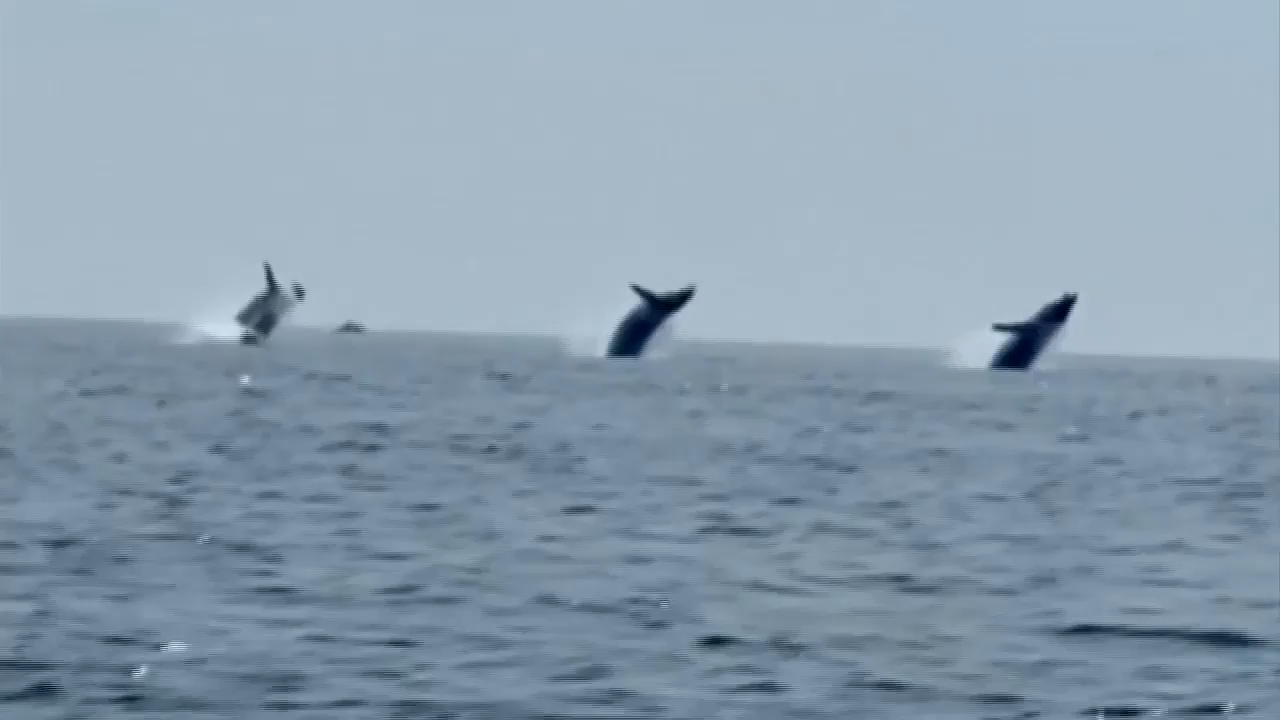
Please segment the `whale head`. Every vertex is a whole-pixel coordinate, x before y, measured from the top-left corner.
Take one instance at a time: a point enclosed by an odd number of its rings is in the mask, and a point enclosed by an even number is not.
[[[1059,298],[1045,306],[1038,314],[1037,322],[1058,325],[1064,324],[1069,318],[1078,300],[1078,294],[1073,292],[1066,292]]]

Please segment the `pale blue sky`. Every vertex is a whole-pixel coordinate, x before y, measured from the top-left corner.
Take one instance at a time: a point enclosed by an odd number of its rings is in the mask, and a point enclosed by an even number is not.
[[[907,0],[631,2],[329,1],[9,0],[0,21],[0,313],[185,319],[217,296],[256,288],[262,258],[311,290],[297,321],[317,325],[355,317],[375,327],[553,333],[628,302],[628,280],[663,290],[696,281],[701,292],[681,318],[680,334],[696,337],[938,346],[989,321],[1019,319],[1065,289],[1082,293],[1065,350],[1084,352],[1278,356],[1280,350],[1280,4],[1274,0],[1097,0],[1066,2]]]

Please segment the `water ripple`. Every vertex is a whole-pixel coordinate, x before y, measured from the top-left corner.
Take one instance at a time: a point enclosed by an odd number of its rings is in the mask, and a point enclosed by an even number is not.
[[[1041,376],[1000,376],[935,367],[912,353],[731,348],[678,353],[660,362],[622,364],[568,357],[534,341],[371,335],[350,343],[303,335],[264,350],[164,343],[146,326],[30,324],[6,328],[0,422],[0,707],[19,718],[230,717],[366,718],[863,718],[1274,717],[1280,715],[1279,567],[1280,379],[1272,365],[1072,360]]]

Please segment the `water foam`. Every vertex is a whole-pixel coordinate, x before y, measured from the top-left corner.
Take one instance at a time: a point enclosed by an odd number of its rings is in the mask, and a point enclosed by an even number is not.
[[[238,341],[241,330],[239,326],[233,322],[201,321],[193,321],[182,325],[179,331],[172,340],[173,343],[183,345],[209,343],[229,343]]]
[[[1007,336],[987,328],[978,328],[953,341],[946,354],[946,365],[957,368],[976,369],[988,367],[996,352],[1007,338]]]
[[[973,369],[985,369],[989,366],[996,353],[1010,336],[985,327],[976,329],[955,340],[950,346],[946,354],[946,365],[954,368]],[[1033,368],[1041,370],[1052,369],[1058,366],[1058,349],[1068,328],[1063,328],[1049,341]]]
[[[210,303],[202,310],[194,314],[192,318],[182,323],[178,331],[171,341],[176,344],[229,343],[238,341],[242,329],[233,319],[251,292],[233,296],[229,294]]]

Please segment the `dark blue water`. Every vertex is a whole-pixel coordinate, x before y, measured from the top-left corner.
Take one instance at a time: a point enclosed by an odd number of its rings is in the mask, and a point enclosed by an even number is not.
[[[1008,376],[946,367],[925,353],[724,346],[675,349],[666,359],[636,362],[570,357],[548,341],[427,336],[284,334],[270,349],[171,344],[172,329],[135,325],[4,321],[0,328],[0,718],[669,718],[838,719],[1150,717],[1154,716],[1280,718],[1280,368],[1274,363],[1066,359],[1046,373]]]

